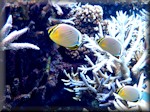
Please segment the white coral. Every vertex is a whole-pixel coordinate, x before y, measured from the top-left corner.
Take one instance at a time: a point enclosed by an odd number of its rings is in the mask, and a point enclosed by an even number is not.
[[[111,89],[111,87],[113,83],[113,81],[110,81],[110,75],[107,79],[101,78],[95,73],[93,73],[93,77],[90,78],[88,75],[85,75],[86,71],[85,73],[82,71],[77,73],[71,72],[71,74],[68,73],[64,70],[65,75],[70,79],[61,79],[64,83],[64,85],[68,86],[71,88],[67,88],[65,87],[64,89],[70,92],[75,92],[76,96],[74,97],[73,98],[73,99],[81,101],[82,91],[89,91],[96,94],[96,99],[101,102],[106,100],[112,93],[114,91],[110,90]],[[102,90],[104,89],[105,87],[111,91],[109,93],[105,93],[105,95]]]
[[[29,43],[12,43],[13,41],[18,39],[21,35],[27,32],[28,28],[28,27],[22,29],[17,31],[17,30],[14,31],[9,34],[10,30],[12,26],[12,16],[11,14],[8,18],[6,23],[1,30],[2,40],[0,43],[0,49],[5,50],[10,49],[17,50],[19,49],[28,48],[37,50],[41,49],[39,47],[33,44]]]
[[[131,84],[132,79],[131,74],[136,75],[141,77],[138,86],[135,84],[134,86],[138,87],[142,92],[143,81],[145,78],[145,76],[143,76],[143,71],[140,70],[145,66],[147,55],[147,51],[149,46],[147,42],[149,34],[145,28],[149,28],[147,19],[146,19],[149,13],[147,11],[143,10],[142,10],[140,15],[135,15],[127,16],[126,11],[124,14],[122,11],[116,12],[117,16],[116,18],[111,16],[111,20],[108,20],[108,30],[109,34],[106,36],[109,36],[116,39],[122,43],[122,46],[123,52],[119,59],[115,57],[108,52],[103,50],[97,43],[96,40],[104,36],[102,30],[100,22],[99,25],[99,34],[93,39],[88,36],[85,33],[83,36],[84,47],[88,48],[93,52],[96,59],[94,63],[86,54],[84,60],[86,60],[88,64],[78,67],[78,68],[81,79],[79,79],[82,83],[81,87],[78,86],[74,86],[75,90],[84,90],[88,90],[93,91],[96,95],[95,99],[96,98],[100,103],[100,106],[104,106],[114,104],[115,108],[120,111],[123,109],[126,110],[133,110],[135,109],[140,110],[143,100],[141,100],[138,104],[132,104],[128,102],[129,107],[127,107],[122,103],[117,94],[112,94],[113,91],[115,92],[116,91],[116,87],[114,86],[114,82],[117,78],[121,83],[120,86],[118,81],[117,83],[119,87],[123,86],[121,85]],[[104,100],[108,98],[112,95],[116,98],[112,101],[109,100],[107,103],[103,104],[100,102]],[[100,91],[99,88],[102,88],[105,87],[111,91],[110,93],[104,94],[103,91]],[[90,72],[91,70],[93,78],[91,79],[90,79],[87,74],[89,70]],[[131,65],[134,59],[135,63],[135,64]],[[74,80],[71,83],[66,86],[73,84]],[[103,83],[102,84],[103,80],[106,80],[103,82],[107,82],[108,83]],[[111,73],[115,74],[113,75],[115,76],[111,76]],[[109,107],[108,110],[113,111]],[[110,73],[109,75],[107,72],[108,70]],[[83,85],[84,85],[84,88],[82,88]],[[144,46],[146,43],[146,47]],[[146,105],[145,108],[147,109]],[[79,98],[78,96],[77,99]],[[128,108],[131,107],[133,108]]]

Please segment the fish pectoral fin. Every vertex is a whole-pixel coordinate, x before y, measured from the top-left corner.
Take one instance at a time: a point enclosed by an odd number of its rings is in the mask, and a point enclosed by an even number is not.
[[[76,45],[72,47],[66,47],[71,50],[76,50],[80,47],[77,45]]]

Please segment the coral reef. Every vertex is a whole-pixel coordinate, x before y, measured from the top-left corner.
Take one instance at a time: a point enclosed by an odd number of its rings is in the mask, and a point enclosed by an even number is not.
[[[146,11],[142,10],[140,14],[128,16],[127,17],[126,12],[123,13],[122,11],[116,12],[117,17],[116,18],[112,16],[110,21],[109,19],[108,24],[108,36],[115,38],[120,41],[123,45],[123,52],[119,59],[115,57],[106,51],[105,51],[96,43],[95,39],[90,38],[88,35],[84,35],[83,41],[88,43],[83,44],[85,45],[84,46],[92,50],[92,51],[97,58],[93,63],[92,57],[91,59],[86,55],[85,54],[85,59],[88,63],[88,65],[84,64],[80,67],[78,67],[78,73],[73,73],[69,74],[64,71],[65,75],[68,77],[68,81],[67,79],[62,79],[62,80],[66,86],[69,86],[69,88],[64,88],[70,92],[75,92],[75,97],[72,98],[76,100],[82,101],[81,97],[82,98],[85,91],[91,91],[87,93],[89,94],[93,93],[96,95],[93,97],[99,101],[99,105],[100,107],[105,106],[110,106],[110,104],[113,104],[117,111],[124,110],[139,110],[141,109],[143,105],[140,105],[143,100],[140,100],[139,103],[134,103],[134,104],[133,108],[127,109],[130,107],[129,103],[128,106],[127,106],[117,99],[117,100],[110,98],[114,95],[111,93],[116,92],[116,86],[115,88],[116,83],[115,80],[119,80],[120,83],[124,85],[133,85],[135,79],[140,80],[138,88],[140,92],[145,78],[148,75],[146,74],[144,69],[146,65],[147,55],[147,51],[149,48],[146,41],[147,41],[149,34],[145,32],[147,32],[148,25],[148,21],[147,20],[143,20],[143,18],[148,18],[146,17],[150,14]],[[101,37],[103,37],[103,32],[101,27],[98,28],[100,28],[99,32]],[[148,110],[148,106],[144,107],[142,111]],[[136,58],[134,57],[140,57],[138,58],[134,59]],[[108,92],[106,92],[106,88]],[[148,102],[143,101],[146,103]],[[109,110],[111,111],[110,107]],[[140,79],[138,78],[141,77]]]
[[[84,34],[84,33],[89,35],[91,37],[96,35],[94,34],[97,34],[99,30],[98,27],[99,22],[101,22],[103,18],[103,10],[101,6],[97,5],[93,5],[87,4],[80,6],[80,3],[76,8],[71,11],[69,15],[72,17],[72,15],[75,19],[73,20],[75,24],[74,26],[80,31]]]
[[[4,26],[1,31],[1,35],[3,36],[1,43],[1,48],[5,54],[4,61],[1,57],[1,64],[6,63],[4,66],[6,75],[6,79],[5,80],[6,84],[4,85],[5,89],[5,93],[3,97],[4,97],[2,111],[7,110],[5,111],[14,110],[28,110],[32,110],[37,109],[34,107],[40,106],[42,110],[46,106],[50,105],[51,107],[55,106],[54,104],[58,101],[57,94],[59,94],[59,88],[56,88],[58,81],[58,76],[63,69],[69,69],[72,65],[68,63],[62,61],[62,57],[58,51],[58,49],[54,43],[48,38],[47,28],[51,25],[48,24],[48,18],[56,16],[60,17],[66,15],[64,14],[60,15],[59,11],[64,10],[69,12],[70,9],[66,7],[61,8],[57,5],[53,6],[54,4],[49,3],[45,0],[46,1],[40,1],[36,3],[36,1],[19,1],[21,2],[16,1],[11,3],[6,3],[1,13],[4,17],[8,18]],[[56,99],[51,98],[51,95],[55,95]],[[42,20],[44,24],[39,24]],[[29,49],[23,49],[25,48],[31,48]],[[60,9],[58,11],[58,6]]]
[[[1,32],[0,52],[5,53],[4,61],[0,55],[0,65],[4,64],[5,78],[0,78],[5,80],[4,91],[3,89],[4,95],[0,99],[3,104],[0,110],[3,111],[30,111],[32,110],[45,111],[99,111],[104,110],[115,111],[131,109],[132,110],[136,109],[137,110],[141,109],[142,104],[148,104],[142,100],[140,100],[136,103],[124,100],[118,97],[117,89],[119,89],[125,86],[130,86],[139,88],[140,92],[145,92],[146,86],[148,86],[147,80],[148,74],[146,73],[147,67],[146,63],[148,58],[147,53],[149,49],[149,43],[147,42],[149,34],[147,30],[149,26],[148,20],[149,12],[145,10],[140,10],[147,5],[143,4],[105,4],[96,5],[76,3],[58,4],[54,1],[48,0],[33,0],[29,1],[19,0],[8,0],[4,5],[0,14],[4,17],[4,24],[2,25]],[[54,25],[58,24],[63,23],[69,24],[79,29],[83,36],[82,44],[78,50],[72,51],[57,45],[52,41],[49,38],[47,30]],[[97,43],[97,39],[108,36],[114,38],[121,42],[123,46],[123,51],[121,57],[115,57],[101,48]],[[139,81],[139,86],[135,84]],[[139,8],[138,10],[133,10]]]
[[[99,30],[98,25],[99,27],[99,22],[101,22],[104,26],[106,25],[104,21],[103,23],[103,11],[102,7],[98,5],[94,5],[86,4],[85,5],[77,4],[70,12],[68,15],[70,17],[75,19],[71,20],[75,23],[73,24],[82,34],[86,34],[90,36],[92,38],[96,36],[98,36]],[[91,51],[82,45],[81,44],[80,48],[79,48],[75,51],[65,49],[65,54],[71,58],[71,60],[78,61],[80,61],[84,59],[84,55],[89,55],[87,56],[93,57],[91,52]]]

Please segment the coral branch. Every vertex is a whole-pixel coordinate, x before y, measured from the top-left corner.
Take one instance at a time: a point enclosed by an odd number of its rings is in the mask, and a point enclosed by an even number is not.
[[[24,28],[18,31],[14,31],[10,33],[7,37],[2,40],[1,45],[2,46],[8,46],[8,44],[9,44],[15,40],[19,38],[18,37],[25,33],[26,31],[27,33],[28,28]]]
[[[37,46],[33,44],[29,43],[10,43],[7,47],[6,49],[18,50],[19,49],[25,49],[23,48],[30,49],[39,50],[41,49]]]
[[[145,50],[143,54],[136,64],[132,67],[132,72],[135,74],[137,74],[141,67],[140,67],[146,58],[147,56],[147,50]]]
[[[131,59],[133,55],[133,54],[137,48],[138,45],[140,41],[143,36],[142,35],[142,24],[139,20],[139,24],[138,22],[139,25],[138,30],[137,38],[134,44],[131,48],[131,49],[126,58],[126,63],[128,64]]]
[[[3,50],[11,49],[13,50],[24,49],[24,48],[37,50],[41,49],[37,46],[29,43],[11,43],[15,40],[16,40],[22,35],[27,32],[29,28],[27,27],[17,31],[16,30],[12,32],[8,35],[9,32],[12,26],[12,16],[11,14],[8,18],[6,23],[3,27],[1,31],[2,39],[2,41],[0,43],[0,49]]]
[[[97,93],[97,90],[95,88],[88,84],[88,83],[83,73],[81,71],[80,76],[84,82],[85,84],[89,89],[90,90],[95,93]]]
[[[2,39],[7,36],[10,31],[10,30],[12,27],[12,15],[9,15],[9,16],[5,24],[1,30]]]

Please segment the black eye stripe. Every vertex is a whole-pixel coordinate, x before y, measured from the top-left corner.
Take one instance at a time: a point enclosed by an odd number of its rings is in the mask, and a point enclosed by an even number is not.
[[[117,95],[123,88],[122,86],[121,88],[117,90]]]
[[[99,45],[100,41],[100,40],[97,41]]]
[[[50,30],[49,28],[50,31],[48,31],[49,36],[50,35],[52,31],[53,33],[54,29],[59,25],[57,25],[55,26]]]
[[[99,39],[97,41],[98,45],[105,37],[103,37]]]

